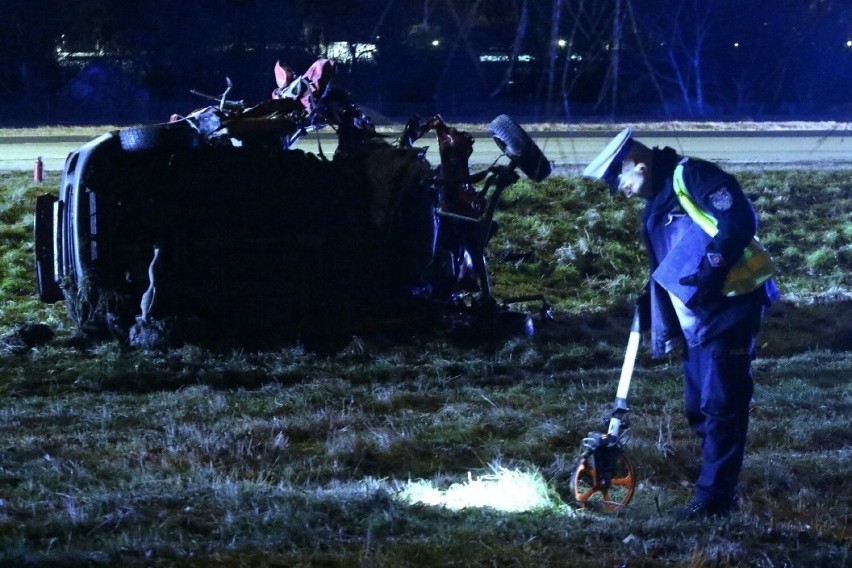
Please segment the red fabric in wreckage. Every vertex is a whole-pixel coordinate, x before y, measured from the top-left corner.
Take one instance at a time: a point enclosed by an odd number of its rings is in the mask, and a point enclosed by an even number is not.
[[[474,140],[471,135],[440,123],[436,128],[445,189],[444,199],[446,208],[449,212],[474,218],[478,218],[484,211],[484,204],[478,199],[476,189],[469,183],[470,175],[468,160],[472,153]]]

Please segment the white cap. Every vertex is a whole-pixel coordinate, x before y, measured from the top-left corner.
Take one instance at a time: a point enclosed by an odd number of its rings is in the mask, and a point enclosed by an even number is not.
[[[598,155],[584,170],[582,174],[585,177],[604,180],[608,177],[612,176],[616,169],[620,170],[620,165],[630,148],[633,139],[632,136],[633,132],[631,128],[627,127],[614,137]]]

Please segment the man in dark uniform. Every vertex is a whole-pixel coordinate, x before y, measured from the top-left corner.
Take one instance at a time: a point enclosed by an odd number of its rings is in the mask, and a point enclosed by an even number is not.
[[[702,441],[700,472],[690,504],[673,510],[673,516],[682,520],[729,514],[736,507],[738,482],[744,454],[750,401],[754,390],[750,366],[755,354],[755,341],[765,308],[779,296],[773,281],[774,265],[755,239],[757,215],[734,177],[707,161],[679,156],[672,148],[650,148],[635,140],[629,127],[617,135],[584,171],[583,176],[606,181],[612,194],[620,192],[629,198],[636,196],[646,199],[641,227],[650,262],[651,278],[641,301],[647,314],[643,326],[651,331],[652,355],[660,358],[682,343],[684,356],[685,409],[690,426]]]

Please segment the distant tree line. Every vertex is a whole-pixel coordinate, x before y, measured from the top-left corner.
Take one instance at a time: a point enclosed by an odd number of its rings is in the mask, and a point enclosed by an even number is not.
[[[559,120],[587,114],[611,118],[644,115],[670,118],[793,116],[849,116],[852,79],[852,6],[847,0],[785,0],[744,3],[740,0],[299,0],[89,0],[83,2],[0,0],[0,121],[13,121],[17,117],[61,117],[94,102],[102,114],[109,99],[124,99],[128,119],[135,119],[134,107],[183,101],[189,89],[219,91],[226,75],[234,79],[236,95],[252,100],[268,97],[274,85],[272,67],[278,59],[300,73],[318,56],[334,56],[345,83],[362,100],[389,107],[406,104],[482,106],[498,103],[534,109],[538,117]],[[101,66],[97,75],[80,78],[86,67]]]

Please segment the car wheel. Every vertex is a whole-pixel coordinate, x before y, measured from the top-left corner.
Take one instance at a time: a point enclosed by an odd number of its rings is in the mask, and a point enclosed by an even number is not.
[[[154,149],[176,150],[195,147],[199,145],[199,134],[190,125],[178,123],[150,125],[128,128],[118,131],[122,149],[130,152]]]
[[[525,175],[534,181],[538,182],[543,180],[551,174],[551,165],[540,149],[522,127],[506,114],[497,116],[489,125],[494,140],[504,153],[514,160]]]

